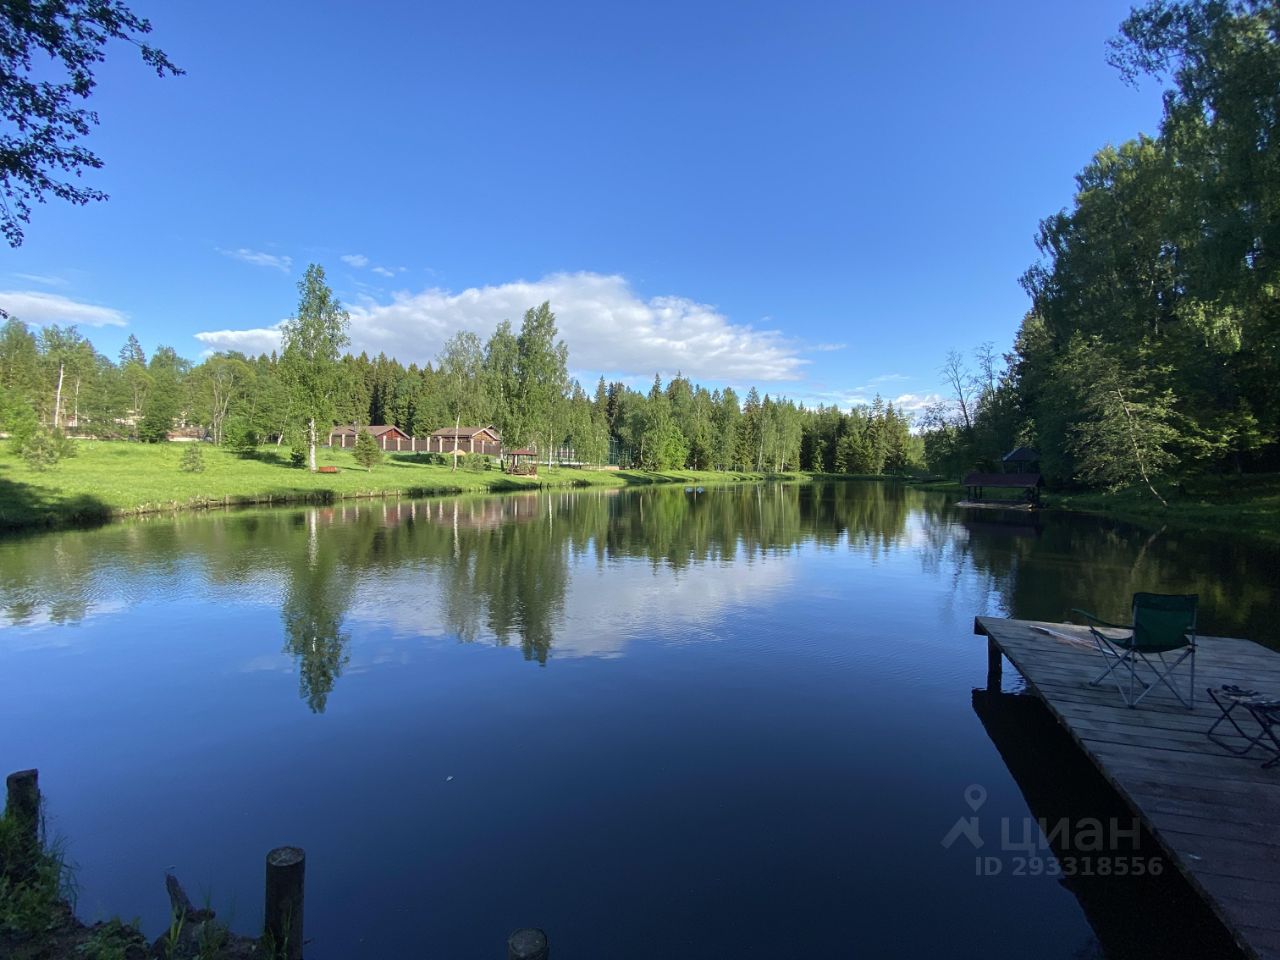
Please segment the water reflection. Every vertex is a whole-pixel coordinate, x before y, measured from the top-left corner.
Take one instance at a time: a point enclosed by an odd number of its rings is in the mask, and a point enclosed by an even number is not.
[[[323,712],[330,692],[349,658],[346,648],[350,637],[341,628],[353,594],[353,578],[340,562],[336,550],[322,545],[316,511],[310,511],[304,516],[306,528],[305,551],[291,551],[288,557],[288,577],[281,608],[286,651],[296,657],[299,665],[300,694],[314,712]]]
[[[1090,850],[1090,855],[1109,862],[1149,865],[1158,861],[1162,868],[1157,874],[1145,869],[1141,876],[1080,869],[1060,881],[1077,898],[1096,938],[1075,954],[1082,960],[1153,960],[1181,956],[1212,960],[1239,960],[1243,956],[1207,906],[1168,859],[1153,836],[1145,828],[1118,838],[1110,826],[1100,833],[1115,845]],[[1135,821],[1134,815],[1037,697],[977,689],[972,692],[973,708],[1020,789],[1032,818],[1051,826],[1045,833],[1057,864],[1082,861],[1081,851],[1065,845],[1075,828],[1092,822],[1129,828]],[[1050,852],[1036,853],[1032,856],[1046,858]]]
[[[1016,715],[1003,722],[969,697],[986,660],[970,629],[974,613],[1059,617],[1079,603],[1120,613],[1133,589],[1196,589],[1204,598],[1205,630],[1267,638],[1276,551],[1078,517],[965,515],[939,495],[891,485],[854,484],[596,491],[188,515],[0,542],[0,731],[5,770],[40,765],[82,874],[85,918],[142,911],[157,934],[169,920],[155,872],[169,863],[253,927],[262,849],[293,841],[315,852],[315,957],[397,956],[404,942],[432,941],[439,956],[463,956],[530,917],[565,937],[565,955],[590,955],[609,942],[619,958],[652,954],[654,917],[664,925],[664,956],[826,955],[846,950],[851,928],[868,956],[1069,957],[1077,944],[1125,958],[1097,917],[1116,893],[1063,888],[1052,878],[977,878],[968,859],[940,846],[966,784],[985,784],[993,817],[1054,809],[1060,785],[1034,786],[1005,734],[1030,726]],[[1055,772],[1063,763],[1036,734],[1025,749]],[[229,802],[227,783],[255,783]]]
[[[1235,633],[1271,643],[1275,551],[1094,519],[1047,514],[960,513],[943,497],[892,484],[780,484],[699,491],[664,488],[411,501],[207,515],[121,524],[96,531],[59,533],[0,544],[0,603],[9,625],[58,626],[129,610],[137,604],[183,598],[278,606],[285,650],[296,661],[302,698],[319,713],[349,662],[350,622],[383,627],[395,637],[446,637],[518,647],[527,660],[544,665],[552,655],[620,655],[636,623],[680,623],[689,638],[709,637],[716,604],[787,590],[790,568],[776,561],[801,546],[858,551],[872,564],[893,552],[917,553],[922,576],[980,592],[955,598],[978,611],[992,596],[1000,613],[1056,620],[1082,601],[1104,615],[1122,616],[1134,589],[1164,589],[1201,594],[1204,632]]]

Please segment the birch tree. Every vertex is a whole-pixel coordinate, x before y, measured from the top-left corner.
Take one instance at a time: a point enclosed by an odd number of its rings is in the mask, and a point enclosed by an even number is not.
[[[333,423],[341,388],[340,352],[349,344],[349,316],[327,284],[323,268],[317,264],[310,264],[298,286],[300,297],[297,315],[285,322],[282,331],[281,371],[288,385],[292,411],[304,433],[309,468],[313,473],[317,470],[316,451],[319,426],[328,432]]]

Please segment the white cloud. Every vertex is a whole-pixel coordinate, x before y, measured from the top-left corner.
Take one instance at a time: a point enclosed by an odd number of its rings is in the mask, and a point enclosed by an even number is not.
[[[937,393],[928,393],[924,394],[914,393],[904,393],[892,400],[895,408],[913,415],[918,414],[927,406],[942,399],[941,395]]]
[[[292,265],[292,257],[285,255],[276,255],[244,248],[232,250],[216,248],[218,252],[226,256],[251,265],[267,267],[280,270],[286,274],[290,272]]]
[[[833,406],[845,410],[859,406],[869,406],[878,393],[886,404],[891,403],[895,409],[916,416],[930,404],[942,399],[939,393],[919,393],[905,392],[895,396],[886,395],[879,385],[910,378],[899,374],[888,374],[872,378],[867,384],[850,389],[820,392],[802,392],[790,398],[811,408],[818,405]]]
[[[386,303],[367,297],[350,307],[352,352],[385,353],[407,363],[432,361],[447,338],[463,328],[487,337],[504,318],[517,328],[526,309],[549,300],[557,317],[559,331],[569,347],[574,369],[650,377],[657,371],[668,377],[679,371],[692,378],[737,382],[795,381],[801,377],[805,364],[798,347],[773,330],[760,330],[732,322],[713,307],[678,295],[640,299],[623,277],[587,273],[553,274],[535,282],[520,281],[453,292],[436,288],[417,293],[398,291]],[[243,331],[226,330],[201,333],[196,338],[215,349],[245,349],[244,343],[277,345],[277,327]]]
[[[374,273],[384,277],[391,278],[395,276],[396,272],[388,268],[380,266],[376,266],[371,269]]]
[[[0,291],[0,307],[18,319],[36,326],[51,324],[75,324],[98,327],[105,326],[126,326],[128,315],[117,309],[73,300],[65,296],[39,291]]]
[[[370,261],[367,256],[360,254],[350,254],[339,257],[343,262],[355,268],[362,268],[368,266]]]
[[[252,356],[272,352],[280,347],[280,332],[284,320],[270,327],[240,330],[228,330],[201,332],[194,334],[195,338],[208,347],[207,353],[222,351],[238,351]]]

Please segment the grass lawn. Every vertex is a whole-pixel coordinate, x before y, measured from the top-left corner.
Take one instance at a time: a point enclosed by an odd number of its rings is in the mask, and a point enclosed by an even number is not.
[[[719,483],[774,479],[808,479],[808,474],[766,474],[682,470],[662,473],[543,467],[538,477],[511,477],[497,470],[460,470],[417,462],[412,454],[391,454],[370,472],[355,463],[352,450],[318,448],[318,465],[339,467],[338,473],[316,474],[289,465],[287,448],[263,447],[256,458],[242,458],[209,444],[201,444],[205,470],[194,474],[178,469],[187,443],[145,444],[114,441],[76,441],[76,455],[41,473],[6,451],[0,451],[0,528],[52,526],[96,521],[124,515],[238,504],[331,500],[356,497],[409,496],[561,486],[618,486],[655,483]]]

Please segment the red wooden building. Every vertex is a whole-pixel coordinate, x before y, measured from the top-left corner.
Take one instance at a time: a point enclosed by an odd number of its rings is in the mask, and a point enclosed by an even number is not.
[[[415,447],[414,439],[394,425],[371,425],[360,428],[372,436],[383,451],[412,451]],[[357,436],[357,428],[350,426],[339,426],[332,429],[329,436],[329,446],[348,447],[354,448]]]
[[[451,453],[456,450],[462,453],[479,453],[497,457],[502,456],[501,438],[497,430],[491,426],[485,427],[446,427],[434,431],[426,439],[427,446],[424,448],[419,442],[419,449],[439,453]]]

